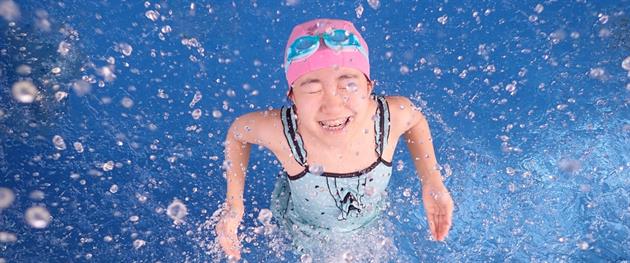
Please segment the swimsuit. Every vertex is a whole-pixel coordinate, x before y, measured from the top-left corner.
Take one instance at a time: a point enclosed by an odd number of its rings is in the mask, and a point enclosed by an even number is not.
[[[300,135],[297,131],[297,122],[294,107],[282,107],[281,116],[285,136],[295,159],[304,168],[303,172],[293,176],[286,175],[278,178],[272,197],[272,212],[281,225],[286,225],[294,239],[294,244],[298,243],[304,248],[304,240],[296,240],[296,237],[310,238],[325,237],[332,233],[352,232],[370,224],[378,217],[385,208],[386,194],[386,188],[391,176],[391,163],[384,160],[381,155],[386,146],[389,133],[389,123],[390,119],[388,106],[385,98],[378,96],[376,100],[378,104],[374,123],[377,160],[367,168],[352,173],[330,173],[321,171],[321,166],[310,166],[307,162],[307,153]]]

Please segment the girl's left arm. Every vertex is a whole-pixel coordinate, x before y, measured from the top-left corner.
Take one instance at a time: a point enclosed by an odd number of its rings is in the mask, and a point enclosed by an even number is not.
[[[430,230],[432,235],[436,240],[443,241],[447,235],[452,223],[453,202],[448,190],[443,184],[439,168],[435,154],[428,122],[425,117],[413,104],[409,99],[402,97],[396,97],[393,99],[388,99],[392,113],[392,123],[402,128],[398,131],[403,132],[409,150],[413,159],[414,164],[422,185],[422,192],[423,202]]]

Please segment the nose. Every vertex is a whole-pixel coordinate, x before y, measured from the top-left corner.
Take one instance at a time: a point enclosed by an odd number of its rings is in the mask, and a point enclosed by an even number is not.
[[[338,90],[336,86],[332,87],[326,87],[324,90],[324,95],[322,99],[321,107],[321,111],[324,113],[333,115],[343,110],[346,100],[342,91]]]

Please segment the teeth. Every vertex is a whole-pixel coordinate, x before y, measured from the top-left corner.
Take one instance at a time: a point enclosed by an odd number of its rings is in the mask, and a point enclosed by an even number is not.
[[[333,128],[331,129],[339,128],[346,125],[345,124],[352,118],[348,117],[346,118],[328,121],[321,121],[319,122],[321,126],[322,126],[325,128]]]

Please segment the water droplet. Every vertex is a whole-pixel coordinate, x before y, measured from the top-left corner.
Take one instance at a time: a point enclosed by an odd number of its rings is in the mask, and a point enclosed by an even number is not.
[[[309,172],[314,175],[318,176],[324,173],[324,168],[323,166],[318,164],[314,164],[309,166]]]
[[[79,142],[74,142],[73,145],[74,149],[79,153],[82,153],[84,150],[83,145]]]
[[[150,20],[155,22],[158,18],[159,17],[159,13],[157,11],[151,10],[149,10],[145,12],[145,16]]]
[[[147,242],[141,239],[137,239],[133,241],[133,245],[134,249],[138,250],[139,249],[143,247],[146,243]]]
[[[123,54],[125,56],[129,56],[131,55],[133,51],[133,47],[130,44],[126,43],[122,42],[124,43],[118,43],[115,47],[115,51],[116,51]]]
[[[109,192],[112,193],[117,193],[119,188],[116,184],[114,184],[110,186]]]
[[[404,162],[401,160],[399,160],[397,161],[396,170],[399,172],[403,170],[405,165],[404,166]]]
[[[589,244],[585,241],[581,241],[577,243],[578,248],[582,250],[586,250],[589,249]]]
[[[34,190],[29,194],[29,198],[36,201],[40,201],[44,199],[45,197],[45,193],[42,191],[38,190]]]
[[[83,80],[77,80],[72,84],[73,89],[78,96],[83,96],[90,92],[91,90],[91,84]]]
[[[41,229],[46,228],[49,224],[52,218],[50,214],[46,208],[41,206],[33,206],[29,208],[28,208],[25,214],[25,218],[27,222],[31,227]]]
[[[191,115],[194,120],[198,120],[201,116],[202,114],[202,110],[200,109],[195,109],[191,114]]]
[[[15,196],[12,190],[8,188],[2,187],[0,187],[0,210],[7,208],[12,204],[15,199]]]
[[[446,15],[445,15],[438,17],[437,20],[440,24],[445,25],[448,21],[448,16]]]
[[[121,99],[121,105],[125,108],[130,108],[134,105],[134,101],[131,98],[127,97],[123,97],[123,99]]]
[[[624,70],[629,71],[630,71],[630,56],[627,57],[623,60],[621,65]]]
[[[221,118],[222,116],[222,115],[221,111],[217,110],[213,110],[212,112],[212,116],[215,118]]]
[[[264,226],[269,225],[271,221],[273,215],[271,210],[264,208],[260,210],[260,211],[257,218]]]
[[[543,12],[544,8],[545,7],[541,4],[537,4],[534,9],[535,12],[539,14]]]
[[[165,34],[168,33],[172,32],[172,29],[170,25],[166,25],[161,28],[161,32]]]
[[[516,174],[516,170],[514,168],[510,167],[506,167],[506,174],[510,175],[511,176],[515,175]]]
[[[25,80],[19,81],[13,84],[12,88],[12,92],[14,99],[21,103],[32,103],[37,98],[39,91],[32,82]]]
[[[57,135],[54,135],[52,139],[53,144],[57,150],[64,150],[66,149],[66,145],[64,140],[61,136]]]
[[[236,95],[235,91],[233,89],[229,89],[226,91],[226,95],[229,97],[235,97]]]
[[[590,77],[596,79],[601,79],[603,78],[605,74],[605,70],[602,68],[592,68],[591,70],[590,68],[589,75]]]
[[[166,214],[174,221],[174,224],[179,224],[185,221],[182,220],[187,216],[188,211],[186,206],[183,202],[178,199],[174,199],[172,203],[167,207],[167,210]]]
[[[355,8],[355,13],[357,18],[361,18],[362,15],[364,11],[364,8],[362,4],[358,4],[360,5]]]
[[[300,261],[302,263],[312,263],[313,259],[312,258],[309,254],[303,254],[302,256],[301,254]]]
[[[136,215],[133,215],[129,217],[129,221],[134,222],[138,222],[140,219],[140,217]]]
[[[511,84],[507,84],[505,88],[506,91],[512,93],[516,91],[516,87],[515,83],[509,83]]]
[[[412,193],[411,189],[409,188],[405,188],[403,191],[403,196],[406,197],[410,197]]]
[[[103,164],[102,165],[102,170],[106,172],[109,171],[113,170],[114,166],[114,162],[113,161],[109,161]]]
[[[409,67],[405,65],[402,65],[399,70],[401,74],[405,75],[409,73],[410,71]]]

